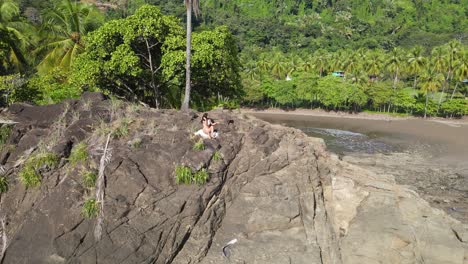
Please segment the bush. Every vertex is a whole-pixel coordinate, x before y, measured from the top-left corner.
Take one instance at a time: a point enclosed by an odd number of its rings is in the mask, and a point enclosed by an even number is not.
[[[205,149],[205,145],[204,144],[203,139],[200,139],[194,144],[193,149],[193,150],[200,151],[204,150]]]
[[[8,181],[6,177],[4,176],[0,176],[0,193],[4,193],[8,191]]]
[[[40,75],[35,75],[27,82],[28,91],[32,91],[37,88],[37,93],[33,99],[34,102],[41,105],[48,104],[58,103],[66,99],[77,98],[81,95],[82,91],[80,87],[72,85],[68,83],[68,73],[63,70],[64,69],[56,68],[50,72],[46,74]]]
[[[183,183],[184,184],[191,184],[193,179],[193,174],[191,169],[185,166],[181,165],[180,165],[176,167],[175,171],[176,179],[176,183],[179,184]]]
[[[82,175],[82,179],[83,185],[87,188],[94,188],[96,183],[97,177],[97,173],[94,171],[84,171]]]
[[[81,161],[85,161],[88,159],[89,155],[87,151],[87,144],[84,142],[82,142],[78,144],[72,149],[69,159],[68,159],[73,166],[77,164],[77,163]]]
[[[87,199],[83,205],[81,213],[86,218],[93,218],[97,216],[98,215],[99,207],[99,203],[94,199]]]
[[[209,177],[209,175],[205,168],[202,168],[202,169],[194,174],[193,179],[194,183],[201,185],[205,184]]]
[[[465,99],[451,99],[453,100],[446,101],[442,103],[441,108],[443,112],[446,116],[458,116],[456,117],[462,116],[466,114],[468,114],[468,105]]]
[[[39,186],[41,183],[42,176],[39,172],[39,168],[40,169],[44,167],[53,168],[58,165],[59,158],[56,154],[48,152],[43,152],[45,153],[40,153],[30,157],[25,163],[25,164],[19,173],[20,181],[24,184],[26,188]]]

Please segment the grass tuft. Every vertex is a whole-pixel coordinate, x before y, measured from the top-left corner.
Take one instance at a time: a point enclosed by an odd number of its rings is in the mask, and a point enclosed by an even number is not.
[[[200,169],[202,170],[196,172],[193,177],[193,180],[195,184],[201,185],[205,184],[209,177],[209,175],[205,168]]]
[[[23,167],[19,172],[20,181],[24,184],[26,188],[39,186],[41,184],[42,176],[39,172],[39,168],[40,169],[44,167],[53,168],[57,166],[59,162],[59,158],[56,154],[49,152],[43,152],[30,157],[25,163]]]
[[[98,215],[99,207],[99,203],[95,200],[97,199],[87,199],[83,205],[81,213],[82,213],[83,217],[88,218],[93,218],[97,216]]]
[[[220,150],[219,152],[218,150],[214,152],[212,157],[213,161],[220,161],[222,158],[222,154],[221,156]]]
[[[129,133],[129,120],[126,118],[122,118],[118,123],[116,128],[115,129],[112,134],[113,138],[117,138],[116,139],[124,137],[128,135]]]
[[[205,145],[204,144],[203,139],[199,139],[193,146],[193,150],[200,151],[204,150],[205,149]]]
[[[24,166],[19,173],[20,180],[26,188],[35,187],[36,187],[40,186],[42,177],[36,170],[34,167],[30,166]]]
[[[142,139],[140,138],[136,138],[130,142],[132,148],[136,149],[141,147],[142,145]]]
[[[82,179],[83,185],[87,188],[94,188],[96,184],[97,177],[97,173],[94,171],[84,171],[82,174]]]
[[[4,193],[8,191],[8,179],[4,176],[0,176],[0,193]]]
[[[70,156],[68,160],[70,161],[71,165],[75,166],[78,162],[82,161],[86,161],[88,159],[89,155],[87,151],[87,145],[85,142],[81,142],[75,146],[72,150]]]
[[[191,184],[193,179],[193,174],[191,169],[187,167],[182,165],[178,165],[175,170],[176,179],[176,183],[179,184]]]
[[[0,145],[4,145],[7,141],[11,133],[12,127],[7,125],[4,125],[0,127]]]

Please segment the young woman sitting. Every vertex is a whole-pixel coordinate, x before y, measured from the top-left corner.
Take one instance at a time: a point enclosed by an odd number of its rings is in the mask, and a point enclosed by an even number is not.
[[[201,136],[202,138],[209,139],[215,138],[218,136],[218,132],[214,129],[214,126],[218,124],[213,119],[209,118],[207,113],[204,113],[202,117],[201,121],[203,128],[197,131],[195,134]]]

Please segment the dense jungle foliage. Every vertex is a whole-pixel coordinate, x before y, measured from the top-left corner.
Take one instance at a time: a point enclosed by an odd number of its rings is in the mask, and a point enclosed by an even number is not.
[[[404,113],[420,115],[460,116],[467,113],[468,75],[468,0],[423,1],[419,0],[332,1],[328,0],[233,0],[229,1],[203,0],[200,3],[201,15],[193,20],[194,31],[192,49],[192,107],[205,109],[216,106],[236,107],[240,104],[259,107],[318,107],[331,110],[359,111],[366,110]],[[83,90],[100,90],[130,100],[143,102],[152,106],[179,107],[182,99],[184,84],[185,32],[184,28],[186,9],[183,1],[161,0],[92,0],[80,1],[66,0],[44,1],[20,0],[0,0],[0,87],[4,104],[27,100],[41,105],[79,96]]]

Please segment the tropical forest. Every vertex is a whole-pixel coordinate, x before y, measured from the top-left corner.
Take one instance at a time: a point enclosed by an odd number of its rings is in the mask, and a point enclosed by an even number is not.
[[[22,0],[0,0],[0,89],[2,106],[25,101],[36,104],[52,104],[66,99],[79,97],[84,91],[98,91],[126,100],[158,108],[181,108],[185,98],[193,109],[208,110],[216,107],[235,108],[243,107],[292,109],[299,108],[319,108],[329,111],[378,112],[402,115],[460,117],[468,113],[467,99],[468,89],[468,0],[427,1],[419,0],[332,1],[328,0],[274,0],[190,1],[190,6],[181,1],[159,0],[85,0],[81,1],[65,0],[42,1]],[[187,46],[187,22],[190,22],[190,45]],[[187,61],[190,66],[190,79],[186,78]],[[187,97],[187,85],[191,91]]]

